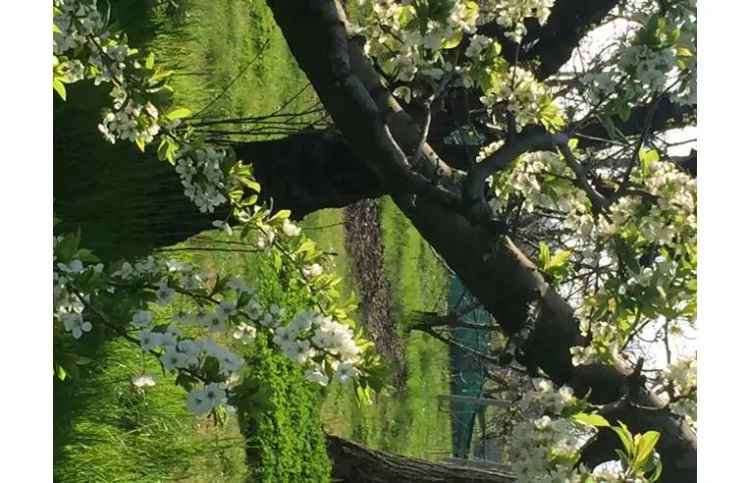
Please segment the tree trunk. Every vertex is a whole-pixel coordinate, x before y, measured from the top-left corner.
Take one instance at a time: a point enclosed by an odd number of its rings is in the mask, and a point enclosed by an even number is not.
[[[56,105],[54,137],[54,212],[63,222],[56,228],[61,231],[74,231],[82,225],[83,243],[105,259],[128,258],[147,255],[154,249],[175,244],[212,227],[211,221],[227,217],[227,206],[219,207],[215,213],[201,213],[185,195],[178,176],[169,164],[158,160],[152,152],[142,153],[127,143],[109,144],[96,134],[99,112],[72,102]],[[311,212],[324,208],[343,207],[365,198],[375,198],[384,194],[384,189],[366,165],[354,156],[340,134],[324,131],[290,136],[279,140],[237,143],[232,146],[240,159],[253,163],[255,175],[262,187],[261,201],[273,200],[274,206],[291,209],[294,217],[300,219]],[[87,91],[71,97],[87,99],[92,94]]]
[[[515,480],[507,474],[464,466],[426,461],[370,449],[356,443],[333,436],[328,436],[328,453],[333,465],[333,480],[348,483],[394,483],[398,482],[421,483],[508,483]]]
[[[337,136],[314,136],[238,146],[238,151],[256,164],[256,172],[267,196],[279,197],[276,206],[289,206],[303,213],[330,206],[340,206],[388,190],[422,235],[437,250],[509,334],[516,332],[526,319],[529,304],[539,301],[541,310],[522,361],[531,369],[541,368],[559,384],[571,384],[580,396],[590,390],[593,401],[608,404],[621,398],[629,371],[621,367],[573,367],[568,349],[579,342],[578,323],[570,306],[548,287],[531,262],[507,239],[499,239],[485,228],[475,225],[457,211],[402,190],[398,179],[390,178],[380,167],[381,159],[388,155],[377,142],[375,130],[382,130],[383,120],[361,103],[371,92],[360,85],[353,85],[349,61],[332,55],[332,46],[341,39],[339,34],[327,32],[337,19],[318,17],[331,9],[314,10],[309,7],[329,2],[309,1],[303,6],[284,1],[269,2],[293,52],[352,149]],[[210,226],[210,221],[220,216],[200,214],[183,195],[178,179],[170,166],[140,155],[136,165],[118,157],[107,164],[96,158],[96,150],[83,146],[73,153],[71,148],[81,145],[70,127],[78,123],[55,123],[55,211],[71,228],[80,222],[109,241],[107,247],[93,247],[117,256],[144,254],[152,248],[179,241]],[[636,433],[655,428],[662,433],[658,448],[666,466],[662,482],[685,483],[696,481],[696,435],[667,413],[643,408],[657,405],[654,397],[643,390],[639,396],[640,406],[626,405],[609,415],[611,419],[623,419]],[[606,433],[584,453],[586,463],[590,465],[612,458],[618,443]],[[394,138],[420,138],[415,132],[406,133],[393,130]],[[95,131],[95,125],[80,124],[82,130]],[[138,254],[127,246],[138,240]],[[336,170],[326,170],[328,160],[335,164]],[[354,100],[347,96],[355,91],[362,96]],[[59,163],[65,159],[74,159],[72,163]]]
[[[386,193],[374,174],[365,163],[355,156],[340,134],[332,131],[322,131],[295,135],[274,141],[237,143],[233,146],[239,158],[253,163],[254,174],[262,186],[261,200],[266,201],[273,199],[274,206],[290,209],[294,217],[299,219],[319,209],[344,207],[366,198],[377,198]]]
[[[558,384],[571,384],[580,397],[589,392],[592,402],[603,404],[615,403],[624,396],[630,370],[624,367],[573,366],[569,349],[581,342],[579,323],[572,308],[547,284],[532,262],[506,237],[499,238],[486,227],[474,224],[455,207],[416,194],[411,185],[394,175],[410,176],[397,169],[404,153],[420,138],[418,125],[403,112],[398,104],[383,87],[379,76],[364,55],[361,43],[350,35],[346,18],[336,0],[311,0],[301,5],[280,0],[270,0],[269,4],[293,54],[315,88],[319,98],[354,151],[388,187],[398,205],[424,237],[445,259],[469,289],[495,317],[509,335],[515,333],[526,323],[531,303],[538,304],[539,308],[532,333],[521,360],[533,373],[539,367]],[[642,389],[635,397],[638,404],[624,406],[623,414],[631,423],[631,430],[639,433],[653,428],[663,433],[657,449],[664,459],[664,483],[687,483],[696,481],[697,445],[695,435],[670,414],[646,409],[659,405],[656,397]],[[613,460],[616,446],[606,437],[597,442],[608,450],[586,454],[589,466],[598,463],[597,457],[608,453]],[[426,144],[417,142],[422,157],[432,161],[435,166],[445,165]]]

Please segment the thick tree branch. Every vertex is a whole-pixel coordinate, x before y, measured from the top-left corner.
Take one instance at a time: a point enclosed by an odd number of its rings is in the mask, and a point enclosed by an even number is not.
[[[156,155],[135,153],[118,144],[114,162],[92,162],[89,153],[96,153],[104,141],[97,137],[69,140],[65,128],[55,132],[54,194],[56,215],[63,220],[62,230],[74,231],[82,225],[85,244],[107,259],[127,258],[146,255],[155,248],[172,245],[213,227],[212,220],[227,218],[226,205],[214,213],[201,213],[183,193],[183,187],[173,167],[156,159]],[[273,200],[274,206],[291,209],[294,217],[298,219],[320,209],[346,206],[362,199],[380,197],[388,191],[360,156],[355,156],[340,134],[332,131],[319,131],[271,141],[236,143],[232,145],[239,158],[253,164],[254,174],[262,186],[261,198],[265,201]],[[79,151],[71,152],[69,146],[82,146]],[[127,169],[123,168],[122,158],[127,161]]]
[[[451,464],[431,462],[370,449],[354,442],[329,435],[327,443],[329,456],[333,462],[333,480],[348,483],[392,483],[396,482],[427,483],[443,482],[448,483],[510,483],[515,480],[512,476],[501,472]]]
[[[521,362],[530,368],[540,368],[558,384],[571,384],[580,396],[591,390],[591,399],[602,404],[614,401],[620,397],[629,372],[625,366],[607,367],[596,371],[573,366],[569,348],[582,342],[577,320],[571,307],[545,281],[532,262],[507,238],[498,241],[496,233],[467,219],[461,212],[424,196],[415,197],[407,181],[391,177],[398,176],[396,152],[387,138],[383,113],[371,96],[377,86],[366,87],[358,75],[377,76],[376,72],[364,60],[352,62],[351,52],[365,57],[350,41],[348,59],[344,54],[341,36],[345,29],[345,16],[335,0],[310,0],[303,6],[282,0],[270,0],[269,4],[293,54],[315,88],[320,99],[352,148],[388,186],[394,200],[426,239],[437,250],[475,296],[482,302],[509,335],[518,331],[526,321],[530,304],[538,304],[538,316]],[[689,432],[678,442],[673,436],[682,434],[676,419],[664,414],[658,423],[665,429],[665,439],[658,448],[665,460],[664,482],[695,482],[695,440]],[[396,141],[402,145],[410,138],[415,146],[421,137],[418,128],[412,121],[412,127],[389,125]],[[653,396],[645,393],[641,406],[654,406]],[[636,421],[632,429],[637,432],[651,429]],[[357,62],[357,74],[340,66],[353,66]],[[683,468],[677,463],[684,460],[692,463]],[[338,20],[330,13],[337,12]]]
[[[239,159],[253,163],[254,174],[262,186],[261,199],[265,201],[273,200],[274,205],[290,209],[295,218],[300,219],[308,214],[323,208],[345,207],[365,198],[377,198],[387,192],[369,167],[355,155],[339,133],[330,131],[296,135],[273,141],[238,143],[233,145]]]
[[[605,17],[617,4],[619,0],[557,0],[545,25],[541,26],[535,19],[526,22],[527,32],[518,55],[518,61],[522,63],[535,62],[534,73],[539,80],[543,80],[555,74],[570,58],[573,52],[585,35],[600,24]],[[496,38],[503,46],[503,55],[509,63],[515,63],[515,44],[504,36],[504,28],[493,22],[480,27],[479,33]]]

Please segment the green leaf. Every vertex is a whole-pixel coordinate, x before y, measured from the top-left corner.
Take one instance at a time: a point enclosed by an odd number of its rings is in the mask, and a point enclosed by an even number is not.
[[[289,210],[278,210],[269,220],[269,224],[270,222],[279,221],[283,221],[284,219],[288,219],[291,215],[291,211]]]
[[[568,261],[572,255],[572,252],[567,250],[556,250],[555,255],[550,258],[545,266],[545,270],[548,270],[564,266]]]
[[[178,143],[168,136],[162,136],[160,144],[157,153],[158,158],[163,161],[168,161],[171,165],[175,166],[175,155],[178,151],[179,147]]]
[[[261,187],[260,183],[259,183],[253,179],[245,177],[240,177],[238,178],[239,182],[248,188],[256,192],[256,193],[260,193],[261,191]]]
[[[181,387],[186,391],[190,391],[194,385],[199,383],[199,380],[193,376],[189,374],[180,372],[176,377],[175,384]]]
[[[63,239],[58,243],[56,255],[60,262],[66,263],[73,259],[73,257],[78,250],[80,242],[80,232],[74,233],[76,234],[71,233],[64,235]]]
[[[62,366],[63,365],[56,364],[55,367],[55,374],[57,378],[61,381],[65,380],[67,376],[67,372],[65,370]]]
[[[539,263],[543,268],[547,266],[549,262],[550,258],[550,252],[549,247],[546,242],[540,240],[539,245]]]
[[[294,253],[297,254],[305,252],[313,252],[315,249],[315,244],[312,240],[308,239],[306,239],[306,240],[302,242],[298,248],[296,249]]]
[[[57,77],[53,79],[53,88],[64,101],[66,101],[66,89],[64,83]]]
[[[463,39],[463,33],[461,30],[457,30],[451,37],[443,41],[441,47],[444,49],[451,49],[455,48],[460,45],[460,44]]]
[[[93,263],[97,263],[101,260],[97,257],[96,257],[90,249],[83,248],[78,250],[74,257],[75,258],[81,260],[82,262]]]
[[[609,426],[618,436],[623,444],[626,450],[629,457],[631,457],[635,454],[635,450],[633,441],[633,437],[626,425],[619,421],[619,426]]]
[[[204,361],[202,368],[202,370],[209,378],[213,378],[218,377],[219,370],[220,366],[219,362],[216,358],[212,356],[208,356]]]
[[[136,146],[140,149],[141,152],[145,152],[145,143],[144,139],[140,138],[137,138],[135,141]]]
[[[631,107],[627,102],[623,102],[617,105],[617,115],[623,122],[627,122],[630,117],[631,113]]]
[[[636,466],[641,466],[652,456],[657,443],[660,438],[660,433],[656,431],[649,431],[639,437],[636,444],[636,448],[635,462]]]
[[[192,112],[189,109],[182,107],[171,110],[167,115],[166,115],[168,119],[173,120],[184,118],[190,116]]]
[[[620,460],[621,466],[624,468],[628,468],[630,464],[630,460],[628,455],[625,452],[618,448],[619,449],[615,449],[615,452]]]
[[[669,34],[667,41],[668,44],[673,45],[678,41],[681,35],[681,31],[679,27],[673,29]]]
[[[276,272],[279,272],[281,269],[283,261],[280,253],[276,250],[274,250],[273,253],[273,265]]]
[[[642,148],[639,152],[639,156],[641,164],[642,173],[644,177],[648,175],[650,163],[657,161],[660,159],[659,152],[653,149]]]
[[[403,29],[407,28],[410,23],[415,19],[417,15],[416,11],[414,7],[410,5],[404,6],[399,6],[396,11],[395,15],[400,27]]]
[[[473,1],[467,1],[463,3],[466,10],[466,14],[467,18],[470,18],[479,14],[479,4]]]
[[[147,56],[145,60],[145,67],[148,69],[152,69],[154,68],[155,60],[155,56],[153,52],[150,52]]]
[[[596,427],[610,427],[609,422],[605,418],[598,414],[592,413],[578,413],[572,416],[573,420],[586,425]]]
[[[660,459],[655,458],[653,461],[654,461],[654,467],[653,474],[648,479],[652,482],[657,482],[659,479],[662,473],[663,469],[663,465]]]

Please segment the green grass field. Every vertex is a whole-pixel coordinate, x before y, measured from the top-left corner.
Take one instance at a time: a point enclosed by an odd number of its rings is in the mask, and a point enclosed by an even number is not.
[[[293,401],[273,406],[257,423],[258,430],[254,442],[258,458],[246,465],[244,443],[235,417],[224,427],[215,427],[187,412],[184,391],[159,374],[158,364],[141,356],[140,350],[120,342],[91,337],[76,350],[96,354],[97,366],[83,371],[83,378],[55,384],[55,480],[69,482],[150,481],[244,481],[252,471],[258,481],[294,480],[303,462],[318,461],[317,467],[327,474],[328,462],[322,446],[323,436],[318,422],[319,392],[303,383],[300,375],[282,357],[259,350],[256,375],[269,382],[273,401]],[[127,32],[132,45],[151,49],[166,67],[178,71],[173,81],[176,103],[197,112],[212,104],[202,115],[219,116],[242,116],[271,112],[306,83],[273,22],[270,11],[263,3],[238,0],[217,2],[192,0],[183,2],[184,11],[170,14],[148,10],[141,1],[120,1],[112,12]],[[72,86],[68,103],[56,103],[55,191],[57,210],[80,220],[85,243],[109,259],[143,252],[148,247],[138,246],[138,231],[150,229],[137,207],[148,204],[150,191],[159,188],[160,176],[173,175],[127,146],[111,146],[101,141],[96,131],[98,101],[100,106],[106,94],[90,86]],[[237,267],[252,279],[257,264],[247,256],[181,251],[180,256],[209,269],[238,273]],[[144,393],[134,390],[129,380],[141,370],[156,375],[157,385]],[[124,195],[134,208],[131,217],[106,219],[107,207],[122,202]],[[166,219],[178,207],[162,207]],[[307,420],[309,434],[299,428],[300,420]],[[84,222],[89,219],[98,221],[92,231]],[[185,200],[175,198],[175,205],[184,210]],[[317,441],[317,453],[311,453],[310,445]],[[81,193],[81,185],[94,188]],[[217,237],[221,235],[208,233],[202,237]],[[84,211],[94,206],[97,213]]]
[[[306,481],[295,478],[307,471],[305,478],[312,482],[328,469],[323,451],[321,422],[325,429],[381,449],[430,458],[450,451],[449,422],[445,414],[438,414],[435,396],[448,391],[448,351],[438,342],[411,334],[406,342],[408,378],[405,391],[381,393],[373,406],[358,407],[350,387],[332,387],[324,394],[302,383],[300,374],[285,361],[260,348],[257,352],[256,377],[266,380],[272,394],[270,408],[254,422],[257,432],[248,463],[236,417],[222,428],[192,417],[184,407],[184,391],[160,375],[157,363],[142,358],[139,350],[122,343],[97,337],[86,338],[75,349],[96,356],[96,365],[85,367],[79,380],[55,383],[55,479],[62,482],[153,481],[244,481],[252,471],[258,481]],[[152,11],[145,0],[118,1],[112,14],[129,34],[131,44],[155,51],[158,61],[177,72],[173,82],[176,103],[212,117],[254,115],[271,112],[306,83],[264,3],[256,0],[184,0],[179,12]],[[132,235],[155,228],[152,211],[146,221],[139,207],[149,207],[150,193],[161,188],[162,176],[175,176],[162,166],[151,166],[133,148],[105,144],[96,134],[97,107],[107,94],[89,86],[72,86],[67,104],[55,103],[55,210],[72,220],[68,228],[81,225],[85,244],[109,259],[149,252],[149,244]],[[392,288],[397,324],[409,310],[430,309],[443,302],[445,277],[441,266],[398,209],[386,198],[382,213],[386,272]],[[343,293],[358,296],[351,275],[351,262],[345,252],[342,210],[325,210],[309,215],[303,223],[309,235],[334,255],[334,270],[343,280]],[[259,261],[248,255],[183,251],[177,254],[208,269],[241,275],[263,285]],[[157,386],[143,393],[134,390],[129,379],[144,370],[157,376]],[[133,205],[132,216],[108,218],[108,208],[125,200]],[[174,199],[174,205],[159,207],[165,220],[186,209],[187,199]],[[225,235],[209,231],[180,247],[225,240]],[[84,220],[97,220],[89,230]]]

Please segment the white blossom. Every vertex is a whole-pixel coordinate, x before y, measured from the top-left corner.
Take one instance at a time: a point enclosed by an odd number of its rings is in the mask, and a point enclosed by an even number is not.
[[[152,375],[143,374],[133,378],[132,381],[133,386],[138,387],[136,388],[152,387],[156,385],[156,383]]]
[[[131,319],[131,324],[137,327],[147,327],[151,325],[153,320],[153,315],[150,311],[146,310],[138,310],[133,316],[132,321]]]

